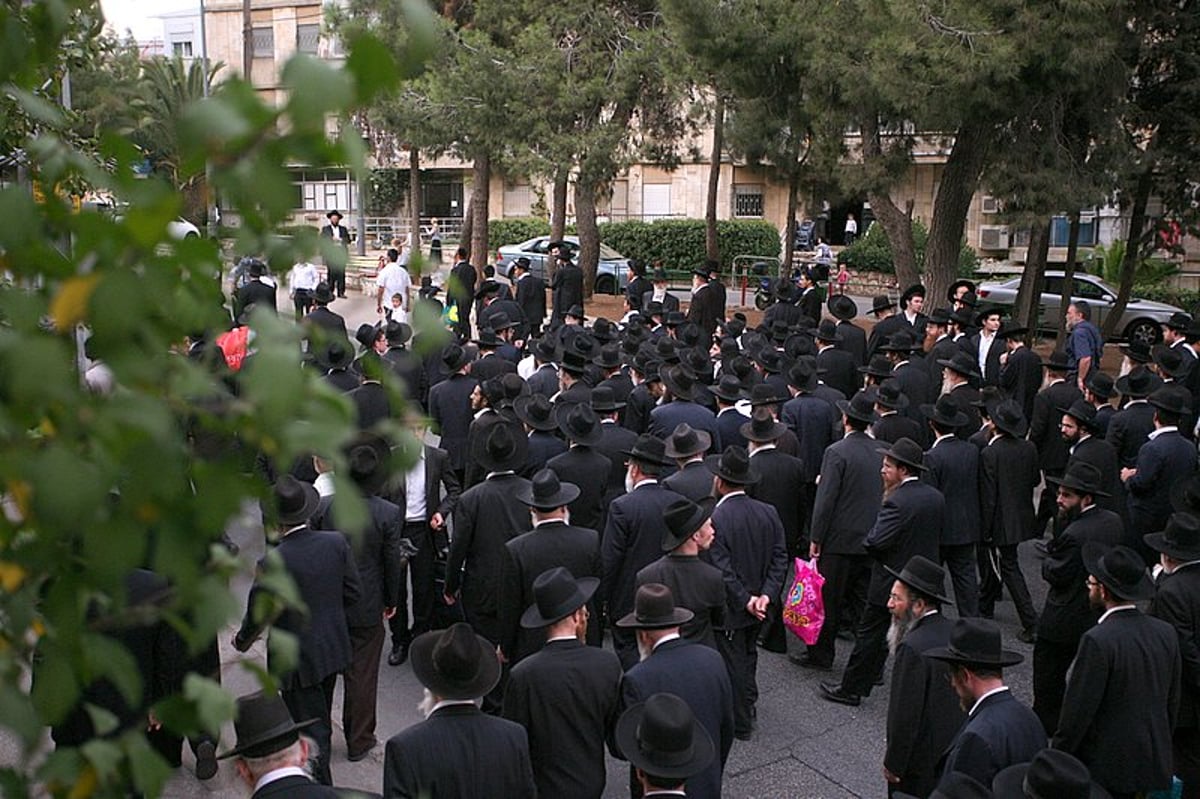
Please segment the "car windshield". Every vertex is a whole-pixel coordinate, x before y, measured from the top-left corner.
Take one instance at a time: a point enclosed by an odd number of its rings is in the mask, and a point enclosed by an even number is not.
[[[611,248],[603,244],[600,244],[599,255],[602,260],[618,260],[623,259],[624,256]]]

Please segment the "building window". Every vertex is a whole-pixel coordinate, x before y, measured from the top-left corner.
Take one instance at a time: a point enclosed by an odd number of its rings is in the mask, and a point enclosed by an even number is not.
[[[1070,238],[1070,219],[1066,216],[1055,216],[1051,223],[1050,247],[1068,247]],[[1094,246],[1097,241],[1097,231],[1096,218],[1094,214],[1081,214],[1078,241],[1078,246]]]
[[[304,53],[316,55],[319,49],[320,33],[320,24],[302,24],[297,26],[297,51]]]
[[[738,218],[761,218],[764,214],[764,203],[763,186],[759,184],[734,184],[734,216]]]
[[[259,58],[274,58],[274,27],[256,27],[252,29],[252,52],[254,57]]]
[[[191,41],[177,41],[172,44],[172,51],[174,56],[182,58],[189,58],[193,57],[193,47]]]
[[[323,212],[332,209],[338,209],[344,212],[357,208],[357,187],[351,175],[343,170],[305,170],[293,172],[293,184],[296,189],[296,204],[298,208],[307,211]]]
[[[503,203],[503,217],[525,217],[530,216],[533,202],[533,194],[531,185],[525,182],[519,183],[506,181],[504,186]]]

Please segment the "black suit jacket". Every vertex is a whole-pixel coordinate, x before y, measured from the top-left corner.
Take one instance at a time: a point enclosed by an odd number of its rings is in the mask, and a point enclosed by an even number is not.
[[[1065,468],[1069,459],[1068,446],[1061,434],[1060,426],[1063,413],[1058,408],[1069,408],[1073,402],[1082,397],[1076,385],[1067,379],[1043,388],[1035,397],[1033,414],[1030,418],[1029,439],[1038,449],[1040,466],[1043,471],[1061,473]]]
[[[980,458],[980,491],[981,537],[984,542],[993,546],[1015,545],[1034,536],[1035,518],[1033,492],[1040,481],[1037,452],[1032,442],[1003,435],[983,448]]]
[[[875,522],[865,539],[864,546],[875,560],[868,592],[868,602],[886,608],[894,578],[884,567],[900,572],[913,556],[920,555],[934,562],[940,561],[939,548],[945,516],[945,500],[939,490],[915,478],[902,483],[884,497]]]
[[[553,320],[561,322],[569,309],[576,304],[583,306],[584,300],[583,273],[580,267],[573,265],[560,265],[555,272],[550,285],[552,291],[553,307]]]
[[[553,567],[560,566],[567,568],[575,578],[600,577],[599,536],[596,530],[554,521],[525,532],[508,541],[504,547],[499,585],[500,620],[502,635],[500,643],[511,664],[539,650],[546,639],[544,629],[527,630],[520,626],[522,612],[535,603],[532,587],[535,580],[543,572]]]
[[[335,236],[335,228],[330,224],[326,224],[319,230],[319,236],[331,239],[345,247],[349,246],[351,239],[351,235],[347,226],[339,224],[336,230]]]
[[[239,316],[252,303],[256,309],[264,309],[277,314],[276,299],[276,287],[265,283],[258,279],[253,279],[238,289],[235,299],[234,316]]]
[[[913,622],[895,650],[887,715],[887,744],[883,765],[893,774],[903,779],[936,777],[938,761],[961,727],[966,717],[948,680],[949,666],[943,662],[924,657],[926,650],[947,646],[954,621],[939,612],[926,615]]]
[[[954,436],[949,436],[935,443],[925,454],[923,463],[927,467],[922,476],[923,480],[939,490],[943,497],[949,498],[945,505],[945,516],[941,541],[942,546],[966,545],[978,543],[980,530],[979,467],[980,451],[975,445]]]
[[[1105,438],[1117,451],[1121,468],[1132,468],[1136,466],[1138,453],[1142,445],[1147,441],[1149,433],[1154,430],[1154,408],[1144,400],[1131,400],[1125,407],[1112,413]]]
[[[1075,462],[1087,463],[1095,467],[1100,473],[1100,488],[1110,496],[1105,497],[1095,496],[1097,505],[1120,515],[1126,514],[1124,485],[1120,480],[1120,467],[1115,449],[1103,439],[1092,434],[1069,449],[1068,469]]]
[[[998,335],[993,338],[987,354],[982,379],[982,385],[999,385],[1001,368],[1000,363],[1000,357],[1006,350],[1005,340]],[[980,332],[976,332],[967,339],[967,347],[977,365],[982,344],[982,338]]]
[[[679,310],[680,306],[680,302],[678,297],[673,295],[668,291],[664,296],[662,303],[664,313]],[[651,283],[651,287],[642,294],[641,305],[641,309],[648,309],[649,304],[653,301],[653,287]]]
[[[541,394],[548,399],[556,394],[560,388],[559,374],[555,366],[549,362],[540,366],[527,380],[531,393]]]
[[[404,574],[400,545],[403,521],[402,510],[390,501],[377,496],[367,496],[366,502],[369,519],[365,527],[354,536],[336,523],[336,509],[333,496],[323,497],[312,522],[315,529],[343,531],[350,542],[361,583],[359,600],[345,610],[349,627],[371,628],[382,624],[384,608],[396,607]]]
[[[782,523],[789,551],[793,551],[801,536],[812,505],[812,496],[805,482],[804,467],[801,460],[776,448],[757,450],[750,455],[751,462],[760,475],[759,481],[748,487],[748,493],[753,497],[774,507]]]
[[[947,334],[941,338],[937,339],[928,352],[924,360],[924,364],[928,370],[931,386],[936,387],[939,392],[942,384],[944,367],[938,362],[942,360],[950,360],[961,348],[959,344]]]
[[[644,293],[653,292],[653,282],[646,278],[641,276],[636,276],[633,280],[629,281],[626,288],[626,300],[630,310],[639,311],[643,309],[642,300]]]
[[[494,352],[484,355],[473,362],[471,366],[471,377],[481,382],[517,371],[516,364]]]
[[[649,564],[638,572],[635,583],[638,587],[650,583],[658,583],[670,587],[676,606],[686,608],[694,613],[693,618],[681,626],[681,634],[684,638],[717,649],[716,630],[724,629],[726,613],[726,597],[724,581],[721,570],[697,556],[686,556],[670,553]]]
[[[903,438],[908,438],[919,444],[924,444],[926,436],[922,427],[914,419],[899,412],[893,412],[886,415],[881,415],[871,428],[872,435],[878,442],[892,444]]]
[[[344,317],[330,310],[325,306],[318,306],[305,316],[304,323],[309,329],[308,335],[313,338],[323,335],[339,335],[343,338],[347,338],[348,334]]]
[[[606,509],[611,501],[624,493],[624,479],[627,472],[625,451],[630,451],[637,440],[637,434],[616,423],[606,421],[601,424],[602,437],[594,449],[609,458],[611,465],[607,480],[604,504]]]
[[[1170,624],[1132,609],[1116,611],[1083,635],[1070,673],[1058,729],[1053,738],[1053,746],[1074,755],[1087,765],[1093,779],[1113,793],[1147,792],[1171,786],[1171,735],[1179,700],[1181,664],[1178,634]]]
[[[746,447],[747,441],[740,431],[740,427],[751,420],[736,408],[730,408],[718,412],[716,420],[719,436],[720,448],[722,452],[730,446]]]
[[[804,291],[799,298],[796,303],[802,315],[815,323],[820,322],[822,315],[822,294],[820,290],[814,286]]]
[[[449,457],[445,450],[428,445],[423,445],[423,450],[425,465],[425,522],[430,521],[435,513],[440,513],[447,522],[456,505],[461,493],[461,485],[449,465]],[[391,480],[383,493],[385,497],[395,503],[398,507],[403,521],[407,506],[407,486],[403,475],[397,475]]]
[[[529,448],[529,461],[523,476],[532,477],[532,475],[546,466],[549,460],[565,452],[567,448],[566,442],[547,431],[533,431],[528,434]]]
[[[947,395],[955,404],[959,410],[967,416],[967,422],[955,431],[956,435],[965,441],[981,428],[982,421],[979,410],[972,403],[980,399],[980,391],[967,383],[958,383]]]
[[[746,605],[753,596],[767,595],[775,603],[782,589],[788,565],[784,531],[778,515],[772,506],[742,494],[722,499],[713,513],[712,520],[716,534],[709,555],[713,565],[720,569],[726,586],[727,607],[725,624],[727,629],[743,628],[759,623],[746,609]]]
[[[440,447],[448,453],[450,468],[461,472],[467,464],[467,439],[473,416],[471,408],[470,396],[478,382],[468,375],[456,374],[431,387],[429,394],[429,411],[436,431],[440,436]]]
[[[383,769],[383,796],[387,799],[421,799],[425,797],[460,799],[488,796],[532,799],[536,794],[526,731],[520,724],[486,715],[473,705],[452,705],[437,710],[429,718],[402,731],[387,741]]]
[[[504,717],[522,725],[527,731],[533,771],[538,793],[542,797],[569,797],[573,799],[600,799],[605,789],[606,774],[604,745],[615,725],[620,705],[620,686],[622,670],[618,659],[611,651],[585,646],[576,640],[560,640],[549,643],[513,668],[505,693],[503,708]]]
[[[520,307],[531,332],[540,330],[545,320],[546,314],[546,284],[541,278],[531,274],[527,274],[516,282],[516,304]]]
[[[272,781],[252,794],[252,799],[348,799],[352,797],[377,797],[377,794],[335,788],[317,783],[307,777],[295,775]]]
[[[920,405],[934,402],[937,393],[930,382],[928,371],[923,362],[910,360],[896,365],[893,369],[892,376],[899,384],[904,393],[909,398],[909,404],[901,413],[911,418],[923,427],[926,425],[926,419],[920,410]]]
[[[861,376],[857,369],[859,365],[856,361],[854,355],[848,351],[833,346],[825,348],[817,354],[816,361],[818,368],[825,370],[821,379],[826,383],[848,397],[853,395],[861,385]]]
[[[1179,636],[1182,667],[1179,711],[1176,720],[1176,728],[1182,730],[1194,730],[1200,727],[1200,564],[1191,564],[1178,569],[1173,574],[1160,574],[1156,594],[1150,606],[1150,614],[1175,626]]]
[[[689,463],[662,481],[667,488],[697,503],[712,496],[713,482],[713,473],[708,469],[703,460],[696,460]]]
[[[907,322],[901,314],[893,314],[877,322],[872,329],[868,339],[866,358],[864,365],[875,355],[880,345],[884,343],[893,335],[901,330],[910,329]]]
[[[1032,418],[1034,410],[1034,400],[1040,388],[1043,379],[1042,364],[1040,358],[1026,346],[1022,346],[1008,354],[1005,364],[1000,369],[999,386],[1006,395],[1020,404],[1026,419]]]
[[[1044,607],[1038,622],[1038,638],[1076,646],[1080,638],[1096,621],[1099,614],[1090,606],[1086,581],[1088,575],[1082,559],[1082,546],[1090,540],[1111,546],[1121,543],[1125,526],[1120,518],[1112,512],[1093,505],[1063,529],[1061,533],[1047,543],[1047,554],[1042,563],[1042,576],[1049,587]]]
[[[478,275],[475,269],[469,262],[459,261],[451,269],[450,276],[446,290],[448,299],[455,301],[459,309],[460,323],[469,323],[470,313]]]
[[[862,328],[850,321],[840,321],[837,325],[837,331],[842,335],[842,341],[836,345],[851,354],[857,367],[867,365],[867,337],[865,332]]]
[[[1135,466],[1138,471],[1124,483],[1129,494],[1129,507],[1132,532],[1139,535],[1163,529],[1172,511],[1170,496],[1171,487],[1178,481],[1188,479],[1197,469],[1197,451],[1195,445],[1185,439],[1177,432],[1168,431],[1160,434],[1141,446]]]
[[[569,506],[572,523],[593,530],[602,530],[606,508],[605,499],[608,476],[612,468],[612,462],[607,456],[589,446],[574,445],[565,452],[547,461],[547,467],[556,473],[562,482],[571,482],[579,487],[581,493]]]
[[[704,341],[711,337],[723,315],[724,303],[721,293],[711,284],[706,284],[693,294],[687,313],[687,320],[696,323],[704,333]]]
[[[817,486],[811,525],[811,539],[829,554],[860,555],[865,553],[862,543],[875,521],[882,497],[882,479],[880,473],[882,459],[877,442],[864,433],[853,432],[826,449],[821,468],[821,479]]]
[[[841,413],[833,406],[824,400],[810,394],[798,394],[781,406],[780,421],[788,426],[795,435],[800,447],[798,455],[805,465],[807,482],[815,482],[817,475],[823,473],[825,453],[841,434]]]
[[[661,556],[663,535],[668,531],[664,518],[664,513],[668,505],[680,498],[679,494],[657,483],[643,483],[632,492],[615,499],[609,508],[606,526],[601,541],[601,557],[603,574],[602,595],[608,602],[609,618],[618,619],[632,610],[636,585],[636,575],[641,569]]]
[[[960,729],[942,760],[941,773],[943,778],[952,772],[962,772],[986,785],[990,785],[997,772],[1009,766],[1028,762],[1047,745],[1046,735],[1041,722],[1031,709],[1015,698],[1009,690],[1003,690],[984,699]]]

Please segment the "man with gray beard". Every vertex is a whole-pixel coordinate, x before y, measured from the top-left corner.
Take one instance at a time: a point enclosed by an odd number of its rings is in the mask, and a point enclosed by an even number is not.
[[[947,645],[954,622],[940,613],[941,604],[950,602],[944,595],[944,569],[927,558],[916,554],[899,572],[887,569],[895,578],[888,600],[888,609],[892,617],[887,639],[894,661],[887,719],[887,741],[883,769],[890,796],[897,792],[924,797],[936,787],[938,778],[937,762],[958,731],[965,717],[956,695],[948,681],[949,667],[945,663],[924,657],[925,650]]]

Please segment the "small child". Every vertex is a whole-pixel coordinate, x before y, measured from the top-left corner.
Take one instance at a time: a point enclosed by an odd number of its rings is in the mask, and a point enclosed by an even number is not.
[[[846,264],[841,262],[836,278],[839,294],[844,295],[850,279],[850,273]]]

